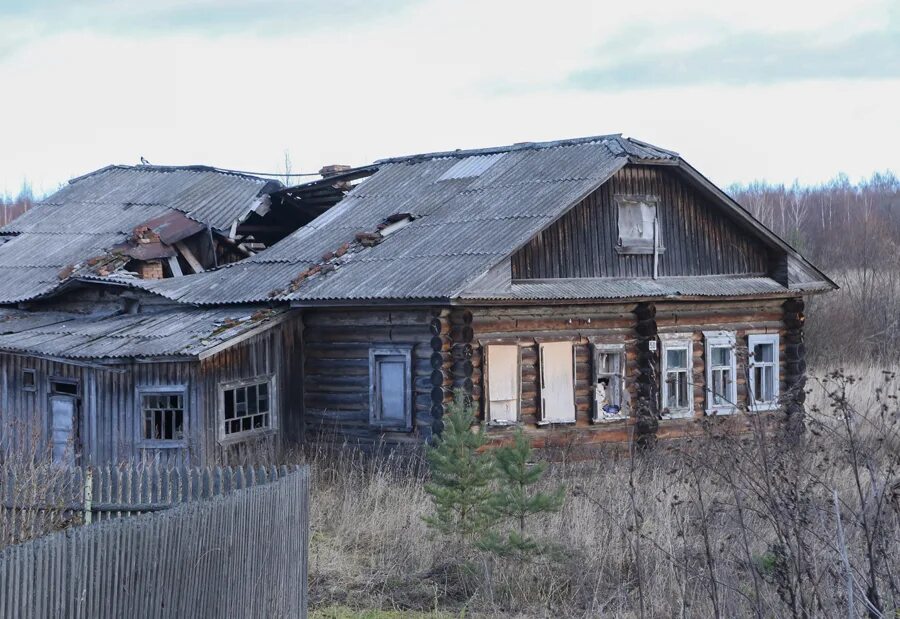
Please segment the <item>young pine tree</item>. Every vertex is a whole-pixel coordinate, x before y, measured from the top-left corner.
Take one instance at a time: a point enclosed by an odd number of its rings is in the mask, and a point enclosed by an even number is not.
[[[547,553],[553,549],[526,533],[526,523],[533,516],[557,512],[562,507],[565,491],[561,485],[553,493],[537,492],[533,487],[542,477],[546,468],[546,463],[529,464],[532,458],[532,447],[520,427],[516,433],[512,445],[497,448],[492,452],[497,488],[488,501],[489,511],[494,520],[512,525],[503,536],[492,531],[483,536],[478,544],[480,548],[500,556],[508,556],[526,559],[532,556]]]
[[[443,418],[444,424],[443,432],[427,450],[427,457],[430,465],[431,481],[425,487],[426,492],[431,496],[435,513],[424,518],[428,526],[446,535],[454,536],[463,542],[483,533],[489,524],[487,504],[492,495],[493,462],[489,456],[479,453],[479,449],[485,445],[487,441],[483,428],[473,431],[476,421],[475,409],[461,391],[457,391],[454,399]]]

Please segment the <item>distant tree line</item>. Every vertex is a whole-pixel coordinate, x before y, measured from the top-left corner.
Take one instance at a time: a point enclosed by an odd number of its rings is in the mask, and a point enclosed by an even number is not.
[[[810,186],[774,184],[755,182],[745,186],[733,185],[728,193],[764,223],[830,275],[841,287],[840,292],[812,298],[808,313],[808,342],[812,360],[820,367],[833,367],[837,364],[866,360],[893,363],[900,361],[900,179],[891,171],[872,174],[870,178],[853,183],[843,174],[824,184]]]
[[[810,186],[802,186],[796,181],[791,185],[754,182],[748,185],[732,185],[728,192],[755,216],[822,268],[839,270],[866,267],[897,257],[900,246],[900,180],[892,171],[874,173],[870,178],[853,183],[843,173],[826,183]]]
[[[16,196],[8,195],[0,195],[0,226],[6,225],[20,215],[32,207],[34,203],[34,197],[31,185],[26,180],[23,184],[20,190]]]

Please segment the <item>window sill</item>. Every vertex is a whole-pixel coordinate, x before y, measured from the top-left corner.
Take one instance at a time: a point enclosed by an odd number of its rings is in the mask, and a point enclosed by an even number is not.
[[[751,412],[769,412],[778,410],[782,407],[776,402],[772,402],[770,403],[764,403],[750,406],[748,410]]]
[[[720,408],[706,409],[705,412],[706,416],[731,416],[738,413],[737,408],[733,407],[729,407],[727,408]]]
[[[387,424],[382,424],[370,423],[370,429],[379,431],[384,432],[397,432],[410,433],[414,430],[411,426],[399,426]]]
[[[229,435],[219,438],[218,445],[225,446],[256,439],[267,438],[276,434],[278,429],[274,428],[268,428],[254,431],[250,431],[242,433]]]
[[[619,415],[617,416],[610,416],[597,418],[593,418],[592,422],[596,424],[609,424],[617,422],[625,421],[628,419],[628,415]]]
[[[168,441],[164,440],[146,440],[138,443],[138,449],[186,449],[188,446],[186,441],[172,440]]]
[[[632,245],[627,244],[623,245],[617,245],[615,248],[616,253],[622,255],[654,255],[654,249],[652,245],[648,246],[642,245]],[[661,255],[665,253],[665,247],[660,246],[656,248],[656,254]]]
[[[490,421],[486,424],[490,427],[510,427],[520,425],[518,421]]]
[[[576,422],[575,418],[571,420],[541,420],[537,422],[537,426],[562,425],[574,425]]]
[[[661,415],[661,420],[666,420],[689,419],[695,417],[694,411],[682,411],[671,413]]]

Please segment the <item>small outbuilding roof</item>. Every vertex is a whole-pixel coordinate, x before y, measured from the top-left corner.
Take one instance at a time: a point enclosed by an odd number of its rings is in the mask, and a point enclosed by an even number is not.
[[[138,286],[179,302],[204,305],[289,300],[298,305],[422,301],[451,301],[464,298],[553,299],[687,296],[688,283],[633,279],[626,283],[586,282],[555,285],[510,283],[488,293],[484,279],[516,250],[630,163],[667,165],[678,169],[715,198],[725,212],[759,235],[769,245],[787,253],[797,270],[813,275],[803,290],[828,289],[834,285],[793,249],[682,160],[677,153],[618,135],[601,136],[481,149],[448,151],[384,159],[375,163],[378,171],[351,191],[340,203],[264,252],[221,269],[177,279],[133,282]],[[748,296],[791,292],[771,278],[732,278],[728,280],[691,283],[697,296]]]
[[[4,351],[57,358],[114,360],[168,356],[201,358],[276,324],[287,317],[289,310],[255,306],[232,307],[208,309],[180,307],[145,313],[97,316],[53,311],[28,311],[0,308],[0,351]]]
[[[107,167],[71,180],[67,185],[0,229],[0,294],[0,304],[26,301],[50,292],[85,264],[104,256],[131,236],[136,228],[150,224],[176,233],[192,226],[226,229],[261,206],[269,193],[282,187],[281,182],[199,166],[179,167],[118,165]]]

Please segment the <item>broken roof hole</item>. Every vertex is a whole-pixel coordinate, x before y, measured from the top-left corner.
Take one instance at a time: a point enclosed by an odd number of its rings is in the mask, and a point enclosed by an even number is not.
[[[385,237],[407,226],[414,218],[411,214],[406,213],[392,215],[387,218],[385,225],[379,229],[381,236]]]
[[[463,158],[447,170],[437,181],[471,178],[475,178],[480,176],[506,155],[506,153],[496,153],[493,154],[474,156]]]

